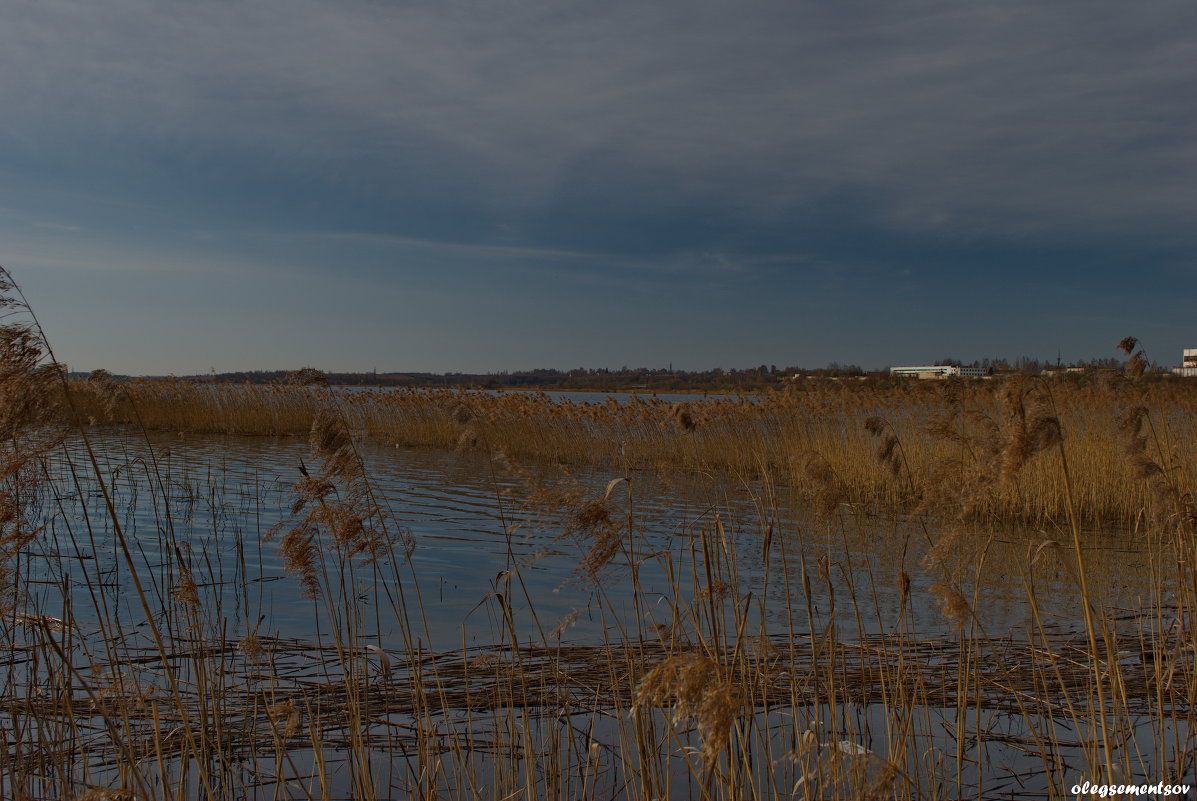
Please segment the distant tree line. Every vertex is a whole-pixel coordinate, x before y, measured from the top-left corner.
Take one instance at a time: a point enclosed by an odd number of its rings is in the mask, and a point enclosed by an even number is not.
[[[634,389],[657,392],[756,392],[809,380],[866,380],[874,382],[892,381],[888,369],[867,371],[859,365],[832,362],[821,368],[791,366],[780,368],[776,365],[691,371],[668,368],[579,368],[563,370],[549,368],[485,373],[375,372],[325,372],[328,384],[354,386],[570,390],[623,390]],[[1088,369],[1119,369],[1123,362],[1113,357],[1063,364],[1059,360],[1038,359],[1022,356],[1011,361],[1004,358],[975,360],[969,363],[948,357],[932,362],[936,364],[986,368],[998,375],[1018,372],[1034,374],[1066,367]],[[293,371],[241,371],[185,377],[189,380],[205,383],[286,383]],[[1166,372],[1168,368],[1153,364],[1151,371]]]

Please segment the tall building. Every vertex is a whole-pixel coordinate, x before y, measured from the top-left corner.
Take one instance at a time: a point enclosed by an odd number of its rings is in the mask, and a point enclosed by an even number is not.
[[[1183,352],[1182,366],[1172,370],[1174,374],[1184,377],[1197,377],[1197,348],[1185,348]]]

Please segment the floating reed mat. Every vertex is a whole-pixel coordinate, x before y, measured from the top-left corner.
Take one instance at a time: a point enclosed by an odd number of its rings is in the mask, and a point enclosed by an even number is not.
[[[8,652],[8,681],[0,709],[8,719],[61,725],[63,754],[83,748],[90,757],[115,761],[145,753],[180,753],[199,742],[227,753],[251,754],[271,744],[298,747],[368,742],[379,747],[427,734],[426,723],[438,717],[447,727],[515,708],[525,717],[604,713],[625,714],[651,696],[656,707],[666,695],[645,687],[669,660],[681,667],[701,663],[711,672],[704,678],[733,686],[743,714],[772,708],[838,703],[949,708],[963,704],[1019,715],[1075,721],[1075,701],[1095,699],[1094,681],[1105,683],[1108,712],[1187,715],[1197,694],[1192,648],[1178,639],[1154,640],[1148,649],[1138,643],[1109,651],[1116,658],[1093,663],[1081,634],[1046,638],[928,639],[880,635],[849,643],[818,636],[745,638],[735,646],[712,652],[654,641],[631,641],[594,645],[499,647],[415,654],[261,637],[252,643],[169,640],[164,659],[176,677],[172,688],[163,669],[163,652],[155,646],[123,652],[118,661],[75,664],[69,671],[44,665],[46,653],[34,644]],[[46,685],[46,669],[60,678],[60,686]]]

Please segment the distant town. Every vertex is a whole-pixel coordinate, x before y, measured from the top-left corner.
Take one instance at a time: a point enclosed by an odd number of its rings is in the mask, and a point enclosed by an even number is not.
[[[324,372],[329,384],[351,386],[586,391],[629,390],[651,392],[761,392],[810,380],[854,381],[881,384],[912,380],[987,379],[1018,374],[1079,378],[1101,370],[1122,369],[1124,362],[1114,357],[1065,364],[1061,360],[1049,361],[1024,357],[1016,360],[988,359],[966,363],[946,357],[932,364],[888,367],[878,370],[865,370],[860,365],[831,363],[822,368],[764,365],[754,367],[689,371],[669,368],[610,368],[540,369],[488,373],[370,372]],[[176,377],[180,380],[202,383],[287,383],[294,370],[228,372]],[[1154,378],[1197,377],[1197,348],[1184,349],[1181,366],[1172,367],[1152,362],[1146,366],[1145,375]]]

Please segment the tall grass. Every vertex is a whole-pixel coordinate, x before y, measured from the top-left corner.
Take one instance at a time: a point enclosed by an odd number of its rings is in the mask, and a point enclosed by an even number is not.
[[[994,461],[1000,446],[1020,424],[1017,395],[1040,392],[1024,378],[1009,379],[1000,386],[987,382],[914,382],[884,389],[863,388],[823,381],[754,398],[669,403],[655,399],[597,403],[558,401],[538,393],[491,394],[442,390],[391,390],[348,392],[293,385],[203,385],[177,380],[137,380],[122,384],[115,396],[111,381],[76,381],[72,386],[83,422],[129,424],[184,434],[305,435],[332,392],[353,434],[400,446],[455,447],[481,446],[513,458],[560,464],[629,464],[636,470],[726,471],[739,476],[769,476],[816,496],[827,484],[811,473],[812,459],[833,477],[844,501],[880,512],[932,511],[938,516],[953,517],[961,486],[1004,470],[1012,480],[990,483],[991,493],[969,498],[976,516],[1042,525],[1066,522],[1070,496],[1082,526],[1129,525],[1147,502],[1148,486],[1132,480],[1137,468],[1125,458],[1126,442],[1113,422],[1129,408],[1148,407],[1170,428],[1167,461],[1190,464],[1197,456],[1197,383],[1180,380],[1133,384],[1125,376],[1111,373],[1083,380],[1050,381],[1053,412],[1067,438],[1071,482],[1067,492],[1056,464],[1040,459],[1013,471]],[[869,419],[881,419],[901,442],[900,457],[910,480],[894,483],[885,464],[873,456],[879,444],[865,428]]]
[[[1069,797],[1075,783],[1192,782],[1197,690],[1197,593],[1191,388],[1186,384],[1149,384],[1131,372],[1104,383],[915,384],[878,393],[827,387],[746,401],[572,405],[537,396],[429,392],[341,393],[305,383],[273,387],[203,387],[181,382],[64,381],[32,314],[5,273],[0,275],[7,316],[0,332],[0,388],[6,449],[0,479],[0,558],[6,590],[0,632],[7,656],[0,681],[0,794],[16,799],[285,798],[856,798]],[[442,650],[411,552],[419,543],[395,517],[362,456],[365,441],[472,450],[495,476],[495,514],[507,552],[506,568],[479,586],[472,639]],[[153,431],[308,436],[311,449],[280,525],[219,539],[221,476],[183,482]],[[551,521],[561,548],[570,548],[590,602],[561,620],[541,619],[546,603],[530,589],[536,562],[517,556],[518,529],[533,517]],[[276,554],[311,603],[313,631],[300,639],[275,635],[253,554]],[[648,472],[699,487],[699,503],[668,540],[648,535],[644,494]],[[1127,609],[1110,604],[1096,539],[1113,536],[1148,566],[1147,593]],[[208,502],[215,547],[236,551],[230,576],[184,521],[199,499]],[[89,437],[110,423],[129,427],[119,440],[130,456],[112,470]],[[1015,588],[1025,621],[993,630],[998,586]],[[597,621],[600,637],[571,641],[568,626],[580,612]],[[587,483],[549,465],[601,465],[602,480]],[[727,502],[732,493],[749,498],[750,514]]]

